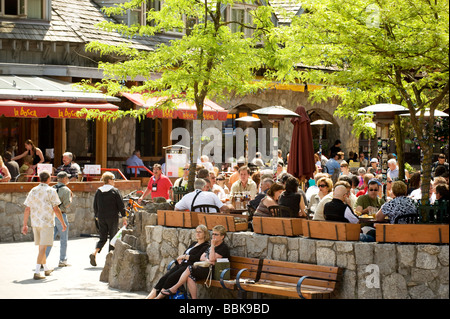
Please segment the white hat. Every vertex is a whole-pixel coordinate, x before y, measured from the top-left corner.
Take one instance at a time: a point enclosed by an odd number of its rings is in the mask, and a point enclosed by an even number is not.
[[[373,163],[378,163],[378,159],[376,158],[372,158],[370,162]]]

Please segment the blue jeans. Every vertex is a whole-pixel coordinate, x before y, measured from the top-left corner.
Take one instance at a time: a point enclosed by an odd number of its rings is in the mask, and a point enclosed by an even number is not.
[[[61,223],[58,218],[55,217],[54,238],[55,240],[58,234],[60,235],[60,257],[59,262],[68,260],[66,256],[67,248],[69,224],[67,219],[67,215],[64,213],[62,213],[63,219],[67,227],[65,231],[62,231],[63,228]],[[48,246],[46,250],[46,258],[49,255],[51,250],[52,246]]]

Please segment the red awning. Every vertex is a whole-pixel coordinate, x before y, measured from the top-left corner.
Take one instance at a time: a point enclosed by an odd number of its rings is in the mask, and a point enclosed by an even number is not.
[[[5,100],[0,100],[0,116],[3,115],[6,117],[31,118],[44,118],[48,116],[55,118],[69,118],[67,119],[77,118],[76,113],[84,108],[89,109],[97,109],[101,111],[115,111],[119,109],[119,106],[104,102],[95,103],[81,102],[65,102],[39,101]]]
[[[148,113],[146,117],[155,118],[169,118],[174,119],[176,118],[188,120],[193,120],[197,119],[197,110],[195,104],[182,101],[181,103],[177,105],[175,109],[169,109],[165,110],[161,109],[155,109]],[[206,99],[204,103],[204,108],[203,112],[204,120],[215,120],[226,121],[228,112],[223,108],[211,100]],[[159,97],[146,97],[139,93],[122,93],[122,95],[137,105],[144,107],[152,107],[163,98]]]

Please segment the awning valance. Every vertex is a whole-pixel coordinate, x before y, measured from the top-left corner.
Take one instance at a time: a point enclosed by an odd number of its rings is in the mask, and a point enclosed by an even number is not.
[[[195,104],[182,101],[173,109],[155,109],[148,113],[146,117],[155,118],[169,118],[173,119],[177,118],[187,120],[193,120],[197,119],[197,110]],[[205,99],[203,113],[204,120],[215,120],[226,121],[228,112],[223,108],[214,102],[208,99]],[[143,107],[153,107],[158,102],[163,98],[157,97],[146,97],[139,93],[122,93],[122,95],[137,105]]]
[[[54,118],[68,118],[66,119],[78,118],[75,112],[82,110],[83,108],[90,109],[97,109],[103,111],[115,111],[120,108],[110,103],[102,102],[95,103],[77,102],[63,102],[41,101],[10,100],[0,100],[0,116],[3,115],[6,117],[29,118],[44,118],[48,116]]]

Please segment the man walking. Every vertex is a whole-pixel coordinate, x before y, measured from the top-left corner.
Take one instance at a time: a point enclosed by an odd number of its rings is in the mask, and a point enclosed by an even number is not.
[[[55,214],[61,223],[63,231],[65,231],[67,227],[60,210],[58,206],[61,202],[55,189],[50,187],[50,173],[44,171],[39,174],[40,184],[32,189],[29,193],[24,203],[25,207],[22,232],[24,234],[28,234],[28,220],[31,216],[31,225],[33,230],[35,245],[39,246],[36,269],[33,278],[37,280],[42,279],[50,275],[53,270],[47,267],[45,254],[47,246],[53,246],[53,235],[55,223]],[[45,276],[40,274],[41,265],[43,267]]]
[[[59,208],[61,211],[63,220],[68,228],[64,231],[62,229],[62,225],[58,219],[59,218],[55,218],[54,237],[54,241],[59,233],[60,239],[60,255],[58,267],[65,267],[70,265],[67,262],[67,246],[69,230],[69,225],[67,217],[67,212],[68,208],[72,202],[73,195],[72,192],[66,185],[69,184],[69,175],[64,171],[62,171],[57,174],[57,184],[52,187],[56,190],[58,195],[61,202]],[[48,246],[46,250],[46,257],[48,257],[53,246]]]

